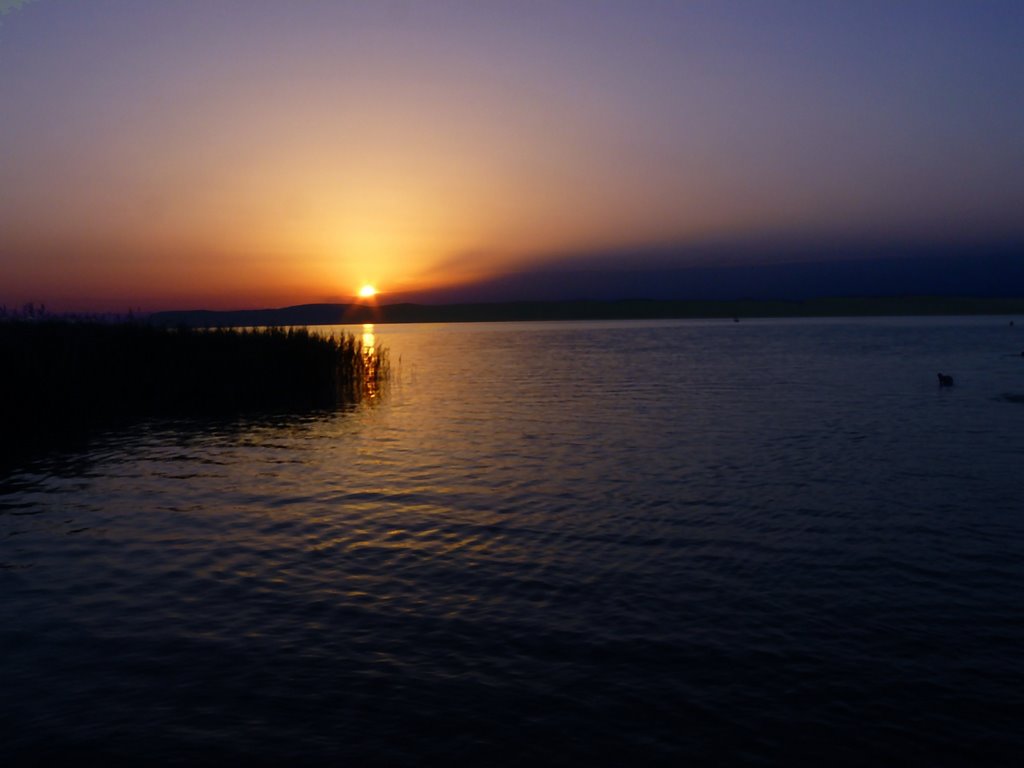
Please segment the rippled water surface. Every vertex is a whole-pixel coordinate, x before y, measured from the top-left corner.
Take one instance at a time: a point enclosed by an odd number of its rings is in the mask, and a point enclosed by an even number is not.
[[[187,424],[149,423],[97,437],[83,450],[55,454],[0,476],[0,730],[5,757],[22,762],[417,764],[431,762],[495,764],[1014,765],[1024,752],[1024,356],[1024,330],[1001,318],[377,326],[376,338],[392,352],[393,382],[378,399],[341,412]],[[936,387],[938,370],[957,377],[951,390]]]

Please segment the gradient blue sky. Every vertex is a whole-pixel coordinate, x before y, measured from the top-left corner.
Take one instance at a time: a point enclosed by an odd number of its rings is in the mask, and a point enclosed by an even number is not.
[[[377,283],[385,300],[446,294],[510,274],[543,274],[562,264],[574,270],[664,269],[825,257],[839,244],[845,254],[905,246],[926,259],[928,245],[975,250],[1024,240],[1024,2],[923,2],[348,2],[0,0],[0,303],[43,301],[59,309],[269,306],[350,298],[363,282]]]

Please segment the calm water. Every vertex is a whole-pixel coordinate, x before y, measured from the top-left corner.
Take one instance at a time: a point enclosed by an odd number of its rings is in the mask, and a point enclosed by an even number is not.
[[[334,414],[185,425],[153,423],[96,438],[87,450],[50,457],[0,478],[0,760],[49,762],[375,764],[478,761],[485,764],[1016,765],[1024,752],[1024,325],[1005,318],[946,319],[377,326],[376,339],[391,350],[395,381],[377,401]],[[954,374],[958,386],[939,390],[936,371]]]

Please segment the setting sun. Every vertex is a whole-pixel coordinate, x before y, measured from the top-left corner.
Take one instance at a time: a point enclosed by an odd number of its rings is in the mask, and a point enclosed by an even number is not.
[[[361,287],[358,292],[358,296],[361,298],[370,298],[374,297],[377,293],[376,289],[373,285],[366,284]]]

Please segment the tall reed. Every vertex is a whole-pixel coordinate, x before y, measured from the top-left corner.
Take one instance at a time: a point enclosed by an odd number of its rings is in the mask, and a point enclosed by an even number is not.
[[[303,329],[167,329],[136,323],[105,324],[85,322],[0,320],[0,424],[6,451],[23,444],[44,443],[52,436],[145,416],[215,416],[257,411],[288,412],[331,408],[377,396],[390,371],[385,350],[364,348],[360,340],[352,335],[326,336]]]

